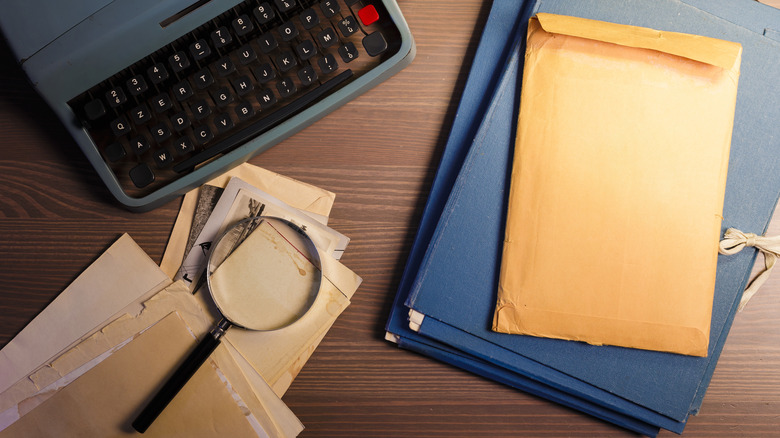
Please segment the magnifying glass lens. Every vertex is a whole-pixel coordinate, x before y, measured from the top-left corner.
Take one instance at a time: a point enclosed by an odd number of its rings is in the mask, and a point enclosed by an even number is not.
[[[312,305],[320,288],[321,276],[316,252],[311,251],[310,240],[285,222],[268,218],[236,226],[226,233],[212,250],[207,273],[208,282],[211,294],[222,315],[236,325],[253,330],[275,330],[286,326],[299,319]]]

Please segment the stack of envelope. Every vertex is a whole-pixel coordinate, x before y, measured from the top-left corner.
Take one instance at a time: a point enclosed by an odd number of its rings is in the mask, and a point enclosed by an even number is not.
[[[135,434],[130,424],[195,344],[220,318],[204,284],[199,281],[210,241],[233,222],[257,213],[284,218],[306,228],[320,253],[323,280],[319,294],[310,311],[294,324],[276,331],[258,332],[235,328],[228,331],[221,344],[145,433],[152,436],[241,436],[294,437],[300,433],[304,427],[280,399],[362,282],[360,278],[338,261],[350,239],[326,226],[335,195],[329,192],[245,163],[185,196],[161,263],[158,267],[128,235],[123,235],[112,245],[0,352],[0,436],[118,436]]]

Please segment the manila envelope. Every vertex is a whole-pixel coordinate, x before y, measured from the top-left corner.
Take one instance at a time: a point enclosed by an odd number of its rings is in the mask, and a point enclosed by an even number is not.
[[[493,327],[495,331],[703,356],[707,354],[720,230],[742,48],[740,44],[704,37],[542,13],[530,19],[499,284]]]

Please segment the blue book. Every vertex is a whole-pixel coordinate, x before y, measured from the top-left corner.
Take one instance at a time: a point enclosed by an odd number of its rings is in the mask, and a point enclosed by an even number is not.
[[[495,1],[485,27],[461,101],[448,143],[443,155],[424,214],[425,218],[437,218],[440,214],[464,157],[470,147],[475,131],[480,124],[484,107],[488,104],[497,80],[503,70],[510,46],[524,39],[526,23],[530,15],[529,6],[510,0]],[[460,352],[454,354],[452,349],[433,340],[425,338],[410,330],[407,321],[407,309],[402,305],[415,274],[437,221],[426,219],[421,223],[391,315],[387,327],[389,337],[401,346],[427,355],[534,394],[577,409],[644,435],[655,436],[659,429],[620,413],[613,412],[571,395],[529,380],[521,375],[504,370]],[[509,108],[514,107],[514,93],[505,104]],[[517,77],[516,66],[513,75]],[[516,56],[519,51],[514,47]]]
[[[565,389],[578,380],[615,394],[681,423],[698,409],[734,316],[737,300],[747,280],[755,254],[743,254],[720,259],[710,347],[708,358],[696,358],[612,347],[595,347],[571,342],[498,334],[490,331],[503,226],[504,202],[511,143],[493,147],[505,150],[471,152],[456,182],[445,209],[426,208],[423,224],[439,224],[432,237],[419,234],[414,248],[429,246],[419,269],[412,258],[405,277],[416,278],[413,288],[399,290],[399,300],[411,291],[406,304],[425,316],[419,327],[420,332],[486,361]],[[778,110],[772,103],[778,96],[766,87],[766,78],[774,78],[780,72],[779,45],[769,38],[777,35],[778,12],[753,2],[699,2],[688,4],[672,1],[597,2],[585,1],[540,2],[536,10],[713,36],[742,43],[745,49],[732,148],[723,225],[761,233],[765,230],[778,197],[780,157],[773,150],[772,137],[777,138],[776,127],[765,122],[777,118]],[[543,367],[529,372],[528,365],[541,364],[566,376],[542,372]],[[754,171],[764,176],[759,183],[747,177]],[[447,185],[441,185],[436,196],[447,193]],[[497,161],[479,163],[487,156]],[[698,8],[711,8],[712,14]],[[390,323],[388,331],[398,330]]]

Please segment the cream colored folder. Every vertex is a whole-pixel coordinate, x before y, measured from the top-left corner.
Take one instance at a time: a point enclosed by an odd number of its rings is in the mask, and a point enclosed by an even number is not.
[[[550,14],[539,14],[530,20],[499,287],[493,329],[497,331],[703,356],[707,354],[721,220],[742,48],[739,44],[715,39]]]

